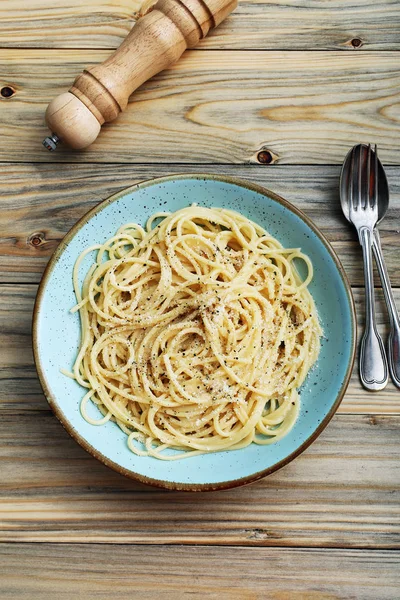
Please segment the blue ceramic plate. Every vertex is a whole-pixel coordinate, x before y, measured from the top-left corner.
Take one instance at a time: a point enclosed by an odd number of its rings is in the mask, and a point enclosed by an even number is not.
[[[92,455],[119,472],[146,483],[174,489],[205,490],[228,488],[251,482],[273,472],[297,456],[318,436],[336,411],[347,387],[353,364],[355,348],[355,321],[352,295],[341,265],[329,244],[307,217],[286,201],[265,189],[231,178],[198,175],[184,175],[167,177],[139,184],[116,195],[98,205],[73,227],[52,257],[42,279],[35,306],[33,327],[35,360],[43,389],[51,407],[68,432]],[[75,260],[84,248],[94,243],[101,243],[113,235],[121,224],[133,221],[144,224],[148,216],[160,209],[174,211],[194,202],[207,207],[223,207],[239,211],[265,228],[286,247],[300,247],[312,260],[315,272],[311,288],[324,331],[325,337],[317,364],[307,378],[301,390],[301,411],[297,422],[288,435],[274,445],[262,446],[253,444],[244,449],[203,455],[179,461],[166,462],[150,457],[138,457],[128,450],[125,435],[116,424],[109,422],[103,426],[91,426],[81,417],[79,406],[83,391],[78,384],[60,373],[60,368],[71,368],[77,353],[80,335],[79,315],[68,312],[75,303],[72,281],[72,271]],[[81,271],[91,264],[89,256]],[[92,406],[93,416],[99,410]]]

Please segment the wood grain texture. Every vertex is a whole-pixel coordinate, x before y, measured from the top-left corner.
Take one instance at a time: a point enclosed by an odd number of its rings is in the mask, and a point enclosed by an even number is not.
[[[0,547],[0,558],[5,575],[2,593],[2,600],[30,599],[39,597],[43,600],[71,598],[126,599],[134,597],[143,600],[152,600],[156,597],[165,600],[179,600],[185,598],[212,600],[346,600],[358,598],[365,600],[393,600],[398,597],[400,583],[399,570],[400,554],[394,551],[320,550],[309,550],[266,548],[216,548],[194,547],[176,548],[157,546],[147,549],[145,556],[140,546],[117,546],[110,548],[95,544],[89,549],[84,545],[24,544],[4,545]]]
[[[173,173],[205,172],[240,177],[268,188],[281,195],[306,213],[326,235],[341,259],[351,283],[357,286],[363,285],[362,255],[355,230],[347,223],[341,212],[338,193],[340,167],[312,167],[250,166],[246,167],[228,166],[197,166],[87,165],[52,165],[38,164],[32,165],[0,164],[2,175],[0,182],[0,282],[38,282],[49,257],[65,234],[88,210],[111,195],[142,180]],[[391,194],[390,210],[380,226],[383,249],[393,285],[400,286],[400,272],[397,267],[400,255],[400,169],[388,167],[387,172]]]
[[[91,457],[71,439],[53,415],[39,412],[28,414],[3,414],[0,423],[0,468],[1,472],[0,507],[0,541],[100,543],[175,544],[374,548],[400,549],[400,464],[398,459],[400,448],[400,417],[337,415],[320,436],[301,456],[279,471],[253,485],[224,492],[198,493],[170,492],[149,488],[121,476]]]
[[[0,3],[0,21],[2,25],[0,31],[0,47],[31,48],[35,47],[54,48],[76,47],[81,48],[116,48],[121,42],[135,22],[134,16],[138,14],[142,2],[138,0],[87,0],[65,0],[61,3],[47,0],[30,0],[26,3],[16,0],[7,0]]]
[[[340,49],[353,50],[351,40],[355,38],[361,39],[363,43],[361,50],[400,49],[400,8],[397,0],[332,0],[328,3],[324,0],[243,0],[230,18],[201,43],[201,49]],[[87,0],[83,3],[79,0],[63,0],[62,5],[51,3],[47,0],[30,0],[25,6],[18,0],[8,0],[0,4],[0,47],[73,48],[115,48],[128,33],[141,9],[142,0]]]
[[[41,146],[41,141],[48,132],[43,124],[46,105],[54,97],[69,88],[76,75],[87,65],[103,61],[108,54],[103,51],[67,51],[50,54],[45,50],[0,50],[0,85],[8,84],[17,91],[11,98],[0,98],[2,109],[0,160],[46,162],[171,163],[255,163],[260,150],[270,150],[275,161],[284,164],[341,164],[349,148],[357,141],[363,140],[379,144],[381,157],[386,164],[398,164],[400,159],[400,77],[398,54],[393,52],[346,53],[342,52],[302,52],[188,51],[175,66],[151,79],[135,92],[132,103],[114,123],[103,128],[100,136],[90,148],[81,153],[62,148],[51,154]]]

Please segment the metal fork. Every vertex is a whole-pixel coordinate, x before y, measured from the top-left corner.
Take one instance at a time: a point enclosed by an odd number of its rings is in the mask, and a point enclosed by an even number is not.
[[[364,334],[361,341],[360,358],[360,375],[361,381],[365,388],[375,391],[381,390],[388,384],[388,365],[384,345],[376,327],[372,259],[372,248],[374,229],[378,219],[378,175],[377,150],[375,145],[374,161],[371,161],[371,145],[368,146],[367,162],[363,164],[361,145],[353,150],[351,159],[348,196],[349,200],[349,218],[356,228],[363,251],[366,303],[366,320]]]

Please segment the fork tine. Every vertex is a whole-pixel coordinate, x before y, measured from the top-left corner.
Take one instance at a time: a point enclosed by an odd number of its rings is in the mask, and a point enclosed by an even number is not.
[[[371,148],[371,144],[368,144],[367,161],[367,169],[366,180],[367,184],[366,197],[366,202],[365,207],[371,206],[371,200],[370,202],[371,192],[371,156],[372,152]],[[374,180],[375,175],[373,173],[373,182]]]
[[[359,146],[358,167],[358,194],[356,207],[357,211],[362,209],[362,188],[361,190],[362,182],[362,157],[363,147],[361,143]]]
[[[353,199],[354,183],[353,181],[354,177],[354,161],[355,147],[353,147],[351,151],[351,157],[349,173],[348,184],[349,209],[352,210],[354,207]]]
[[[374,166],[374,186],[373,199],[373,203],[374,209],[377,205],[378,199],[378,180],[379,176],[378,161],[378,155],[377,146],[375,143],[374,151],[375,149]]]

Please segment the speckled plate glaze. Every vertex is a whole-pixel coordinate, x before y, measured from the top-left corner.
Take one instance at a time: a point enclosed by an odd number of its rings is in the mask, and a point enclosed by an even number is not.
[[[252,482],[277,470],[301,453],[322,431],[336,411],[348,385],[354,359],[356,329],[352,294],[342,267],[330,245],[307,217],[288,202],[265,189],[233,178],[198,175],[181,175],[161,178],[136,185],[102,202],[78,222],[67,235],[52,257],[44,274],[38,293],[34,311],[33,333],[35,361],[44,392],[53,411],[72,437],[91,454],[118,472],[142,482],[167,488],[198,491],[229,488]],[[79,404],[84,391],[78,384],[60,373],[60,368],[71,368],[78,349],[80,333],[79,316],[68,311],[76,303],[72,285],[72,266],[82,250],[93,243],[101,243],[113,235],[121,224],[134,221],[143,224],[148,216],[159,210],[175,211],[194,202],[208,207],[223,207],[239,211],[265,228],[286,247],[300,247],[312,260],[315,272],[311,288],[323,326],[325,337],[317,364],[308,376],[301,390],[301,410],[299,418],[291,432],[276,444],[267,446],[251,445],[245,449],[215,453],[172,462],[137,456],[129,451],[124,433],[112,421],[101,427],[88,424],[80,415]],[[89,256],[81,271],[90,265]],[[98,409],[93,406],[92,413],[100,415]]]

